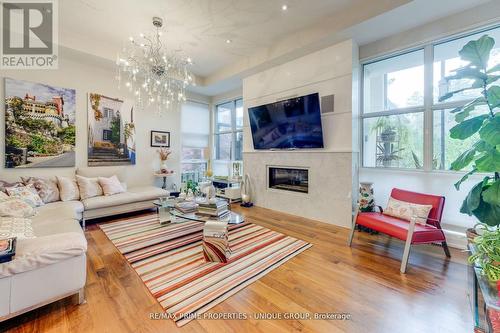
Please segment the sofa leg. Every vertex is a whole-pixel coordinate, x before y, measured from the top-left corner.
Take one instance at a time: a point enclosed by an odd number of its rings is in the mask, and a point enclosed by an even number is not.
[[[407,269],[407,266],[409,258],[411,243],[408,243],[408,241],[405,245],[404,251],[401,264],[400,271],[401,273],[405,274]]]
[[[451,258],[451,254],[450,252],[446,241],[444,241],[441,243],[445,253],[446,257]]]
[[[85,291],[83,286],[78,292],[78,303],[79,305],[84,304],[86,303],[85,296]]]
[[[350,247],[352,243],[352,238],[353,240],[354,233],[356,229],[356,223],[359,210],[359,208],[356,208],[355,212],[353,217],[352,226],[349,237],[348,242],[348,246]]]

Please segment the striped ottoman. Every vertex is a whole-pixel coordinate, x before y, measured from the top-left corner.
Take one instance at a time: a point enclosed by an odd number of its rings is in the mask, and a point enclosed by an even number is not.
[[[226,263],[231,253],[229,246],[228,237],[228,222],[211,221],[207,221],[204,226],[203,231],[203,236],[202,245],[203,253],[205,260],[212,262],[219,262]]]

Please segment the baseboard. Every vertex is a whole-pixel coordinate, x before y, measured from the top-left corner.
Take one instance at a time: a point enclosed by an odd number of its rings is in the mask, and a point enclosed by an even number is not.
[[[465,233],[455,231],[447,230],[443,230],[445,234],[448,246],[451,247],[463,250],[467,250],[467,239]]]

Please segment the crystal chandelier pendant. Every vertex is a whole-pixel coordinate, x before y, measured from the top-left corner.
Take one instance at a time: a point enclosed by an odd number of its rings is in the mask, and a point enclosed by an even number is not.
[[[193,74],[188,70],[192,63],[191,58],[183,56],[182,51],[168,52],[161,40],[163,21],[160,17],[153,17],[154,32],[148,36],[141,33],[138,38],[130,37],[129,41],[117,58],[119,87],[123,85],[132,92],[136,100],[136,104],[142,109],[147,106],[155,105],[159,114],[173,110],[178,110],[182,103],[186,101],[186,89],[188,85],[194,85]]]

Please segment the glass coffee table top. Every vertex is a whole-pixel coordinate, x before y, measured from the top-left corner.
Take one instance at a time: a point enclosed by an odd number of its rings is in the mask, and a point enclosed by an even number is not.
[[[202,222],[205,222],[209,220],[217,220],[221,222],[226,222],[229,224],[238,224],[244,222],[245,220],[243,215],[236,213],[231,211],[227,214],[221,218],[217,218],[212,216],[203,215],[195,213],[183,213],[179,211],[174,208],[175,204],[175,201],[170,202],[170,201],[163,203],[158,200],[156,200],[152,203],[159,208],[166,208],[170,209],[170,214],[178,218]]]

